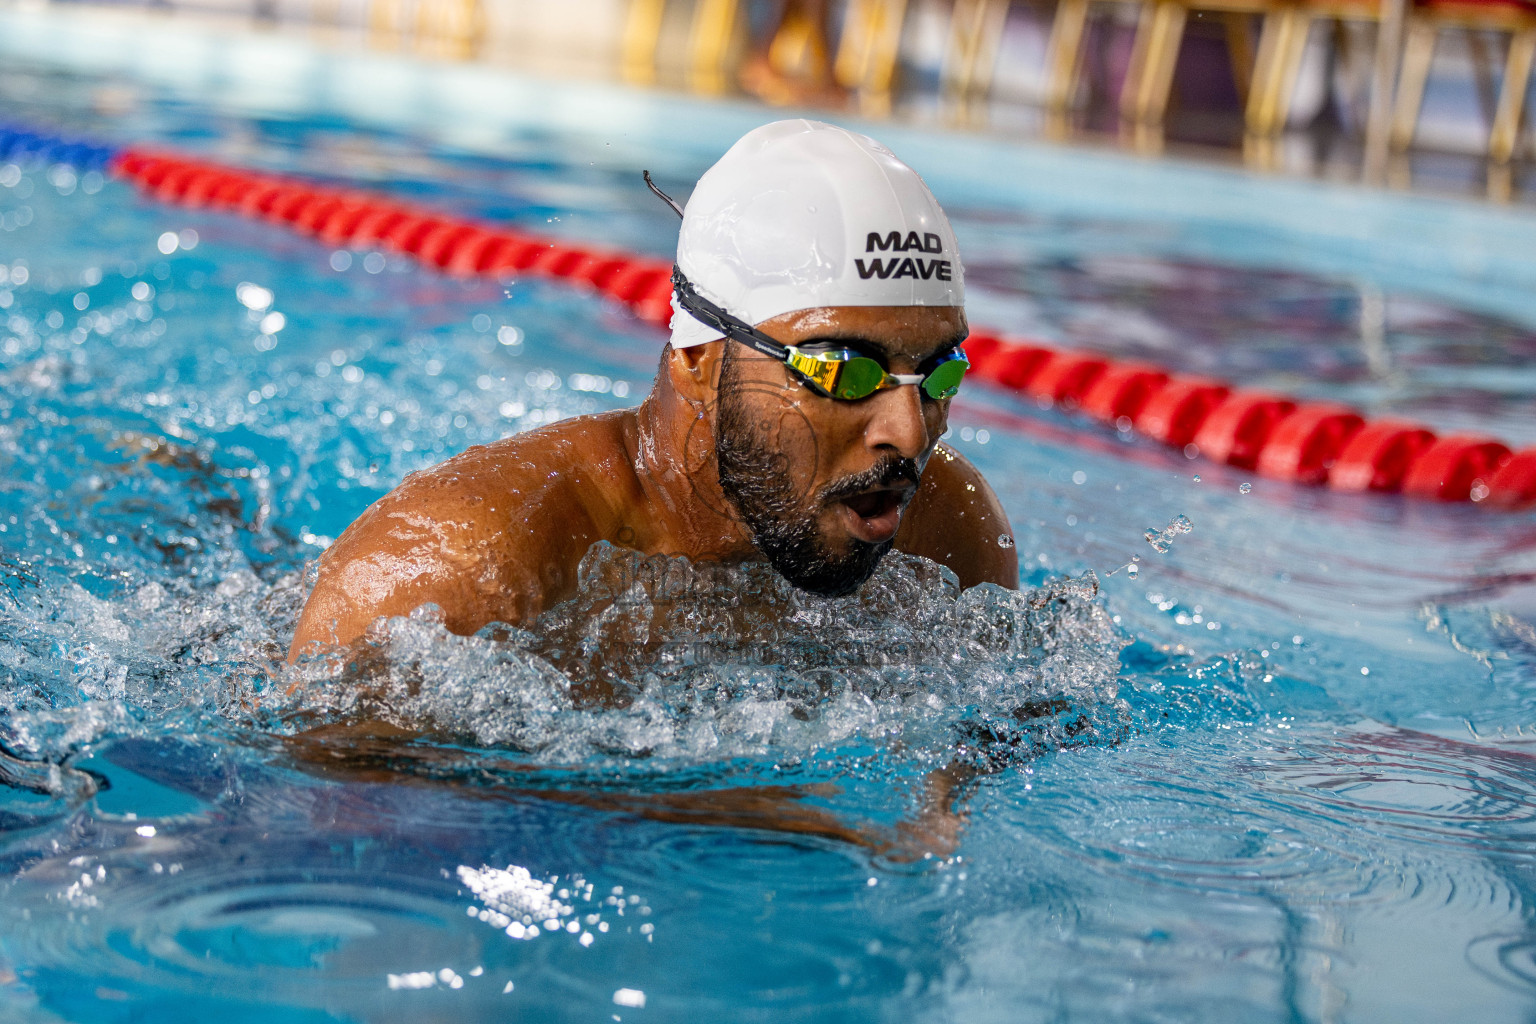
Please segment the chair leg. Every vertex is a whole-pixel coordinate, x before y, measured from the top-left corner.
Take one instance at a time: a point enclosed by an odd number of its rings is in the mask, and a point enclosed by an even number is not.
[[[373,0],[369,3],[367,19],[369,42],[375,47],[391,49],[400,46],[403,42],[406,30],[406,7],[405,0]]]
[[[440,55],[462,60],[473,59],[479,51],[483,38],[483,15],[479,0],[453,0],[445,4],[438,27],[438,51]]]
[[[1410,0],[1381,0],[1379,26],[1373,63],[1361,173],[1362,182],[1370,186],[1384,185],[1387,177],[1390,153],[1392,112],[1397,83],[1400,77],[1405,27],[1411,13]]]
[[[1070,106],[1076,81],[1083,37],[1085,33],[1089,0],[1059,0],[1048,46],[1046,104],[1048,110],[1059,113]]]
[[[857,89],[866,76],[871,45],[870,36],[875,24],[875,16],[872,9],[877,0],[849,0],[846,10],[840,39],[834,63],[834,76],[839,85],[851,90]]]
[[[654,84],[656,76],[655,57],[660,37],[666,4],[666,0],[630,0],[621,39],[621,75],[624,81],[634,84],[645,85]]]
[[[1306,20],[1295,7],[1286,7],[1266,15],[1261,33],[1245,115],[1248,134],[1260,137],[1269,137],[1277,133],[1283,125],[1284,114],[1280,110],[1282,96],[1287,95],[1285,81],[1288,56],[1293,46],[1291,41]]]
[[[1166,0],[1145,0],[1138,13],[1138,21],[1131,52],[1121,89],[1119,103],[1122,120],[1134,123],[1139,122],[1140,97],[1153,43],[1159,32],[1160,11]]]
[[[1404,50],[1396,100],[1393,111],[1390,138],[1391,147],[1400,150],[1408,148],[1412,143],[1436,43],[1437,29],[1431,21],[1416,18],[1410,21]]]
[[[955,0],[941,74],[940,97],[947,106],[951,106],[962,122],[980,111],[972,110],[973,105],[979,106],[989,91],[994,73],[999,41],[1011,0]]]
[[[785,75],[798,78],[819,79],[827,64],[826,46],[819,21],[806,15],[803,10],[791,10],[782,21],[767,49],[768,66]]]
[[[1536,25],[1530,25],[1516,32],[1511,42],[1497,109],[1490,137],[1489,152],[1490,159],[1499,164],[1507,163],[1513,156],[1519,137],[1523,104],[1529,84],[1533,60],[1536,55]]]
[[[737,0],[700,0],[695,9],[690,38],[689,84],[697,91],[707,94],[718,94],[724,92],[726,87],[724,61],[731,42],[737,14]]]
[[[1277,135],[1284,131],[1290,111],[1291,103],[1309,39],[1314,19],[1298,8],[1292,12],[1290,30],[1282,39],[1283,46],[1277,54],[1277,61],[1272,82],[1273,92],[1269,102],[1269,134]]]
[[[979,23],[985,0],[953,0],[944,58],[940,74],[940,95],[947,100],[961,100],[970,91],[975,74],[979,40]]]
[[[847,8],[842,35],[834,65],[834,75],[837,82],[845,88],[859,93],[866,112],[879,112],[881,107],[888,107],[898,58],[907,5],[906,0],[851,0]]]
[[[876,25],[872,37],[866,76],[860,90],[861,107],[868,113],[882,114],[889,111],[899,57],[907,7],[907,0],[883,0],[876,7]]]
[[[1234,84],[1241,105],[1246,106],[1253,78],[1256,61],[1250,14],[1226,11],[1221,17],[1232,67]]]
[[[1152,66],[1155,76],[1149,76],[1150,93],[1146,98],[1144,113],[1146,123],[1159,125],[1163,123],[1171,93],[1172,82],[1189,10],[1181,3],[1173,2],[1162,5],[1167,9],[1164,19],[1164,29],[1157,52],[1159,58]]]
[[[1178,0],[1156,0],[1149,8],[1144,8],[1121,96],[1121,112],[1124,119],[1138,125],[1153,125],[1162,123],[1171,90],[1171,83],[1188,11]]]
[[[982,95],[990,91],[996,68],[999,46],[1012,0],[982,0],[982,8],[978,18],[978,29],[974,68],[970,83],[970,92],[974,95]]]
[[[1507,203],[1512,199],[1513,187],[1513,167],[1508,163],[1498,163],[1490,162],[1488,170],[1487,196],[1492,202]]]

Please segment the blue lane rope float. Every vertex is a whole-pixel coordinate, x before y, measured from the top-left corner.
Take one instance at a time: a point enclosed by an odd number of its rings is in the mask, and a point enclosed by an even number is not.
[[[1346,407],[1231,387],[1220,381],[1171,373],[1150,365],[1053,347],[976,328],[965,345],[973,377],[1121,428],[1125,425],[1166,444],[1272,478],[1348,492],[1379,492],[1505,508],[1536,506],[1536,446],[1516,452],[1494,438],[1463,434],[1440,436],[1421,424],[1397,420],[1370,420]],[[454,276],[496,276],[511,272],[553,278],[596,291],[628,306],[642,320],[664,328],[671,314],[670,264],[632,254],[587,248],[509,229],[489,227],[373,195],[148,151],[108,146],[0,124],[0,161],[41,166],[60,164],[114,175],[157,201],[226,211],[287,226],[329,245],[370,246],[402,252]]]
[[[10,125],[0,124],[0,160],[24,166],[35,164],[44,166],[65,165],[81,171],[95,170],[105,172],[118,153],[117,149],[80,140],[45,134]]]

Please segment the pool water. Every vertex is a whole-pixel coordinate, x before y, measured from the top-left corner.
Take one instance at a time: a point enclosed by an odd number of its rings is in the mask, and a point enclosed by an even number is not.
[[[957,591],[933,565],[894,557],[858,596],[831,604],[788,593],[760,570],[649,562],[595,549],[581,595],[530,629],[452,638],[426,613],[377,631],[377,662],[361,677],[326,662],[281,666],[314,558],[364,508],[407,474],[469,446],[572,415],[631,405],[647,390],[663,338],[620,308],[552,283],[452,281],[392,255],[326,249],[262,224],[157,205],[112,182],[44,167],[0,166],[0,741],[0,1014],[18,1020],[460,1020],[1528,1020],[1536,1006],[1536,517],[1293,488],[1205,462],[976,386],[954,404],[950,442],[982,468],[1010,512],[1027,592]],[[1118,219],[1063,212],[1044,183],[1009,194],[938,186],[966,253],[978,322],[1530,443],[1536,439],[1536,299],[1467,278],[1455,286],[1290,245],[1267,253],[1245,222]],[[4,115],[386,190],[449,210],[660,255],[672,247],[676,220],[638,185],[637,151],[679,193],[710,162],[702,147],[607,146],[539,127],[479,149],[314,112],[239,116],[161,87],[11,62],[0,77]],[[411,742],[334,731],[361,713],[431,729]],[[1160,553],[1143,536],[1183,516],[1194,526]],[[613,710],[580,699],[597,676],[623,697]]]

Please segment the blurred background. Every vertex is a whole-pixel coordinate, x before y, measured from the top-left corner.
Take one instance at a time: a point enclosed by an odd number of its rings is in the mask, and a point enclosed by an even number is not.
[[[75,8],[99,24],[114,19],[188,19],[240,33],[302,33],[328,46],[412,53],[431,60],[481,62],[554,77],[621,81],[639,88],[754,99],[773,106],[925,124],[1250,165],[1256,169],[1519,202],[1533,201],[1530,162],[1536,150],[1525,114],[1536,42],[1536,0],[155,0],[90,3],[0,0],[0,9]]]

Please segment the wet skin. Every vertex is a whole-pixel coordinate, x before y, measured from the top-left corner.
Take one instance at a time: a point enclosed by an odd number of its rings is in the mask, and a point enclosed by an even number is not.
[[[573,419],[467,451],[431,469],[413,474],[364,512],[321,557],[319,579],[302,615],[288,656],[353,642],[379,616],[401,616],[428,602],[441,606],[449,630],[468,635],[491,621],[524,624],[574,593],[577,564],[599,539],[642,552],[728,562],[760,559],[752,537],[720,489],[714,441],[724,347],[734,345],[733,394],[786,465],[795,493],[814,510],[821,543],[831,552],[894,538],[894,548],[940,562],[955,572],[964,587],[987,581],[1017,588],[1017,554],[998,539],[1011,533],[1005,513],[989,486],[964,458],[937,443],[947,424],[948,402],[928,399],[917,385],[892,388],[851,403],[819,397],[792,379],[782,363],[725,340],[667,353],[650,396],[637,408]],[[773,339],[815,351],[818,342],[860,348],[898,375],[923,372],[964,333],[964,311],[943,307],[829,307],[784,314],[758,326]],[[922,473],[917,486],[901,482],[821,501],[822,492],[894,458],[911,459]]]

